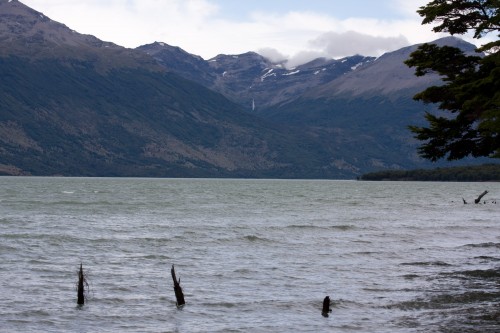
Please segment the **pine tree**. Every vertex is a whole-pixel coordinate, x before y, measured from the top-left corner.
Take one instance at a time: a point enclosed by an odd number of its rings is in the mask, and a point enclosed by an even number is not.
[[[473,32],[476,39],[495,34],[497,39],[478,48],[478,55],[467,55],[457,48],[446,46],[441,47],[431,44],[423,44],[417,51],[413,52],[405,63],[411,67],[416,67],[416,76],[422,76],[432,72],[441,75],[444,85],[430,87],[414,96],[415,100],[437,104],[439,109],[445,111],[445,115],[425,114],[430,127],[410,126],[410,130],[414,133],[416,138],[424,142],[419,148],[420,155],[433,161],[443,158],[450,160],[457,160],[469,156],[479,157],[484,156],[500,158],[500,33],[500,0],[435,0],[420,8],[417,12],[424,18],[421,24],[440,23],[432,29],[436,32],[447,32],[453,35]]]

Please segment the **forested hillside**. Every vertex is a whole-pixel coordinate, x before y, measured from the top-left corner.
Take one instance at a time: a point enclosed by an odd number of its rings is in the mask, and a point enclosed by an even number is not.
[[[377,181],[385,180],[396,181],[496,181],[494,182],[500,181],[500,164],[484,164],[486,165],[469,166],[446,168],[426,169],[411,170],[407,171],[403,170],[388,170],[364,174],[359,178],[360,180]]]

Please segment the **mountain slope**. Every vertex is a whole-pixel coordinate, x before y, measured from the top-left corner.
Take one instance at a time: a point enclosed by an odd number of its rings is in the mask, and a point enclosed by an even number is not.
[[[438,85],[442,82],[436,74],[423,77],[415,77],[413,69],[407,67],[404,62],[418,46],[411,46],[384,55],[324,84],[313,87],[301,95],[294,97],[281,105],[258,111],[261,116],[276,123],[284,124],[305,130],[317,137],[323,147],[334,156],[342,156],[341,160],[336,163],[357,172],[364,172],[389,168],[398,169],[408,169],[420,167],[447,166],[450,162],[442,161],[432,164],[417,157],[417,148],[420,143],[415,140],[408,129],[409,125],[425,125],[424,111],[436,111],[434,106],[413,101],[412,97],[418,92],[431,85]],[[474,52],[474,46],[454,37],[448,37],[433,42],[439,45],[457,46],[468,52]],[[480,162],[470,159],[456,164]]]
[[[197,56],[188,53],[176,47],[169,46],[167,43],[156,43],[140,46],[138,49],[152,56],[166,69],[183,77],[194,81],[222,94],[233,101],[247,108],[262,110],[266,108],[280,104],[305,92],[311,88],[331,81],[375,59],[358,55],[337,60],[321,58],[293,68],[286,68],[283,63],[274,63],[254,52],[249,52],[237,55],[219,55],[206,61]]]
[[[127,49],[109,42],[104,42],[91,35],[82,35],[55,21],[15,0],[0,0],[0,7],[0,56],[7,56],[12,54],[21,55],[34,59],[57,59],[61,60],[68,59],[90,61],[103,70],[109,67],[129,67],[146,66],[152,68],[159,67],[153,59],[133,50]]]
[[[405,65],[403,62],[409,58],[411,53],[417,49],[419,45],[414,45],[391,52],[386,53],[371,63],[323,85],[304,95],[304,97],[333,99],[342,96],[358,97],[365,98],[369,96],[379,95],[384,96],[398,95],[411,96],[431,85],[440,84],[440,78],[435,75],[428,75],[421,77],[415,77],[415,70]],[[455,37],[445,37],[432,42],[434,44],[441,46],[446,45],[460,48],[467,53],[475,53],[475,46],[460,39]]]
[[[251,115],[219,94],[165,70],[143,52],[128,49],[100,41],[94,37],[79,34],[16,1],[0,0],[0,127],[0,174],[64,175],[74,176],[249,177],[338,177],[338,170],[323,168],[321,149],[311,150],[308,140],[277,128]]]
[[[216,74],[212,69],[207,61],[200,57],[187,52],[178,47],[171,46],[161,42],[157,42],[150,44],[141,46],[136,49],[151,56],[157,60],[159,64],[169,71],[189,80],[199,83],[207,87],[211,87],[216,79]]]
[[[431,165],[416,156],[416,143],[406,126],[423,124],[423,112],[433,108],[412,101],[413,94],[429,84],[440,84],[437,77],[416,78],[411,70],[403,64],[414,46],[389,53],[377,59],[357,55],[341,59],[319,59],[295,68],[285,68],[283,64],[274,63],[253,52],[237,55],[220,55],[208,61],[163,43],[154,43],[132,50],[76,32],[15,0],[0,0],[0,174],[92,176],[225,177],[324,178],[353,178],[363,173],[388,168],[412,169]],[[471,47],[455,38],[436,42],[460,44],[464,48]]]

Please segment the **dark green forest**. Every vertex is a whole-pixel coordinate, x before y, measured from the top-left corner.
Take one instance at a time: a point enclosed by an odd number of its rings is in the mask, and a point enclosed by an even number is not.
[[[478,182],[487,181],[500,181],[500,164],[483,164],[485,165],[471,166],[465,166],[444,168],[428,169],[406,170],[387,170],[369,173],[362,175],[359,180],[376,181],[388,180],[391,181],[448,181],[467,182],[474,181]]]

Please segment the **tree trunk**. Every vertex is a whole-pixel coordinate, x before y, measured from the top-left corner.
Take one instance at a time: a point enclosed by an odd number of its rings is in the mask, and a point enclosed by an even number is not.
[[[324,317],[328,317],[330,312],[333,311],[330,308],[330,300],[329,296],[326,296],[324,299],[323,303],[322,314]]]
[[[175,272],[174,265],[172,265],[171,272],[172,277],[174,285],[174,290],[176,298],[176,305],[179,307],[183,306],[185,303],[184,297],[181,286],[180,285],[180,277],[178,281],[177,280]]]
[[[484,195],[485,196],[488,192],[489,191],[485,191],[476,199],[475,200],[475,204],[478,204]]]
[[[82,263],[80,266],[80,269],[78,275],[79,279],[78,279],[77,298],[77,304],[80,305],[84,305],[85,300],[84,299],[84,276],[82,267]]]

